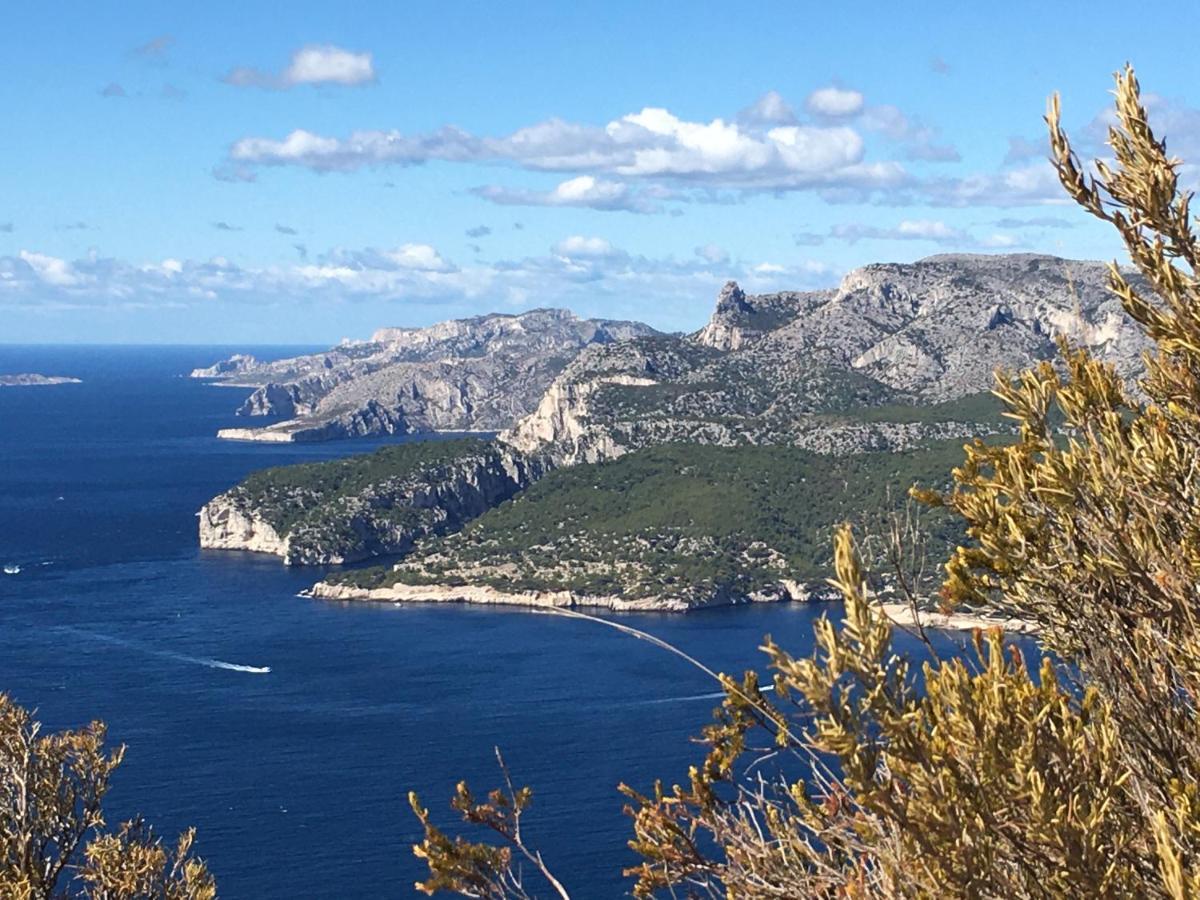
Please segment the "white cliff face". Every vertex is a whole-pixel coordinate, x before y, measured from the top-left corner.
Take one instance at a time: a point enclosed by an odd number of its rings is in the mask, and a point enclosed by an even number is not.
[[[677,598],[655,597],[626,598],[613,595],[582,594],[569,590],[517,591],[502,590],[488,585],[416,585],[400,584],[377,588],[365,588],[319,581],[305,594],[314,598],[338,601],[366,601],[400,603],[462,603],[540,608],[601,608],[616,612],[686,612],[693,609],[761,602],[804,602],[832,599],[833,595],[828,589],[820,586],[809,587],[790,580],[784,580],[773,587],[745,595],[718,593],[702,602],[691,603]]]
[[[719,295],[716,307],[708,323],[693,338],[699,344],[722,350],[737,350],[747,341],[745,333],[738,323],[754,312],[753,308],[747,301],[745,294],[736,282],[730,281],[724,285]]]
[[[218,496],[204,506],[198,513],[200,547],[212,549],[230,549],[273,554],[286,557],[288,552],[288,542],[278,534],[273,527],[229,492]]]
[[[242,484],[214,498],[198,512],[200,546],[205,548],[241,550],[276,554],[288,565],[339,564],[382,555],[406,553],[420,537],[452,531],[525,488],[545,472],[544,461],[526,457],[496,443],[461,442],[472,445],[459,455],[435,460],[389,478],[385,474],[351,494],[325,494],[302,483],[283,482],[266,491],[261,486],[251,491]],[[285,533],[275,522],[290,521]],[[291,511],[286,519],[278,518],[282,509]],[[345,461],[335,461],[325,465],[339,466]]]
[[[240,354],[235,354],[227,359],[218,362],[211,366],[193,369],[189,377],[202,379],[226,377],[250,370],[258,365],[256,358],[250,355]]]
[[[559,378],[550,385],[535,411],[519,421],[515,427],[503,433],[499,439],[524,452],[537,452],[549,444],[572,448],[570,463],[615,458],[625,451],[609,438],[596,446],[584,447],[584,439],[590,436],[589,417],[591,399],[600,388],[609,385],[643,387],[657,384],[653,379],[628,375],[609,375],[582,382]]]

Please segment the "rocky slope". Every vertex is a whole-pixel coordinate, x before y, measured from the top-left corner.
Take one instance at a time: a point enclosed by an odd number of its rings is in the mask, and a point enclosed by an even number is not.
[[[862,453],[836,457],[783,446],[727,448],[683,444],[642,449],[609,462],[556,469],[505,504],[484,514],[453,534],[422,540],[392,568],[357,569],[330,575],[326,586],[364,591],[367,599],[450,601],[680,610],[752,602],[803,600],[823,596],[831,555],[830,533],[837,523],[851,520],[877,528],[881,518],[904,501],[904,488],[915,482],[940,489],[962,456],[961,442],[952,441],[905,453]],[[927,517],[935,556],[962,535],[941,513]]]
[[[256,387],[238,412],[246,416],[283,416],[286,420],[268,426],[225,429],[218,436],[231,439],[274,441],[315,441],[356,436],[441,431],[499,431],[532,410],[551,381],[582,348],[656,334],[649,326],[629,322],[581,319],[564,310],[537,310],[519,315],[491,315],[451,321],[420,329],[385,328],[377,331],[369,342],[345,343],[326,352],[265,363],[240,355],[191,372],[192,377],[212,379],[219,383]]]
[[[611,458],[631,449],[675,440],[724,445],[782,443],[835,453],[912,447],[931,439],[976,433],[982,424],[951,408],[958,402],[989,389],[996,368],[1018,369],[1055,356],[1058,335],[1086,345],[1129,379],[1137,375],[1146,340],[1107,290],[1105,265],[1033,255],[943,255],[908,264],[876,264],[848,273],[837,290],[748,296],[732,281],[723,288],[709,324],[694,334],[677,338],[660,336],[585,349],[553,382],[534,411],[501,436],[522,450],[549,449],[561,464]]]
[[[340,563],[405,552],[421,537],[450,532],[532,484],[545,470],[541,462],[493,442],[465,439],[397,445],[368,455],[330,462],[283,467],[253,474],[241,484],[209,501],[198,513],[200,547],[242,550],[278,554],[286,564]]]

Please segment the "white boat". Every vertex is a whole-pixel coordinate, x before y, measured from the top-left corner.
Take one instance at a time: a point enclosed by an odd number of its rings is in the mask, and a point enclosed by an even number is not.
[[[19,565],[13,564],[8,564],[3,567],[4,573],[8,575],[15,575],[20,573],[21,569]]]

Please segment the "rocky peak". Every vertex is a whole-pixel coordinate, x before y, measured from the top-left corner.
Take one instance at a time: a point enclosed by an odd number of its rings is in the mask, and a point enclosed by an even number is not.
[[[754,308],[737,282],[732,280],[725,283],[718,296],[716,307],[707,325],[693,337],[697,343],[723,350],[733,350],[742,346],[745,340],[745,335],[742,325],[745,319],[754,313]]]
[[[726,282],[719,294],[715,314],[749,313],[753,312],[753,307],[747,300],[745,294],[736,281],[731,280]]]

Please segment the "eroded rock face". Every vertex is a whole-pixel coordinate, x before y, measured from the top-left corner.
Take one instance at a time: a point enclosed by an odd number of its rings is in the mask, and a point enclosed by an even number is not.
[[[564,310],[537,310],[519,315],[492,315],[446,322],[422,329],[381,328],[368,342],[346,343],[322,353],[265,363],[241,355],[192,372],[192,376],[258,387],[237,411],[244,416],[283,416],[287,420],[260,428],[225,429],[218,435],[229,439],[275,441],[314,441],[360,436],[446,431],[500,431],[531,411],[553,379],[583,347],[657,334],[651,327],[632,322],[581,319]]]
[[[279,555],[286,564],[338,564],[406,552],[418,538],[452,531],[523,489],[543,474],[547,463],[493,442],[472,441],[470,447],[454,457],[422,464],[393,477],[383,474],[351,493],[329,490],[317,474],[310,485],[287,478],[264,488],[254,477],[209,501],[198,513],[201,548],[241,550]]]
[[[1087,346],[1131,381],[1139,374],[1146,340],[1107,288],[1107,267],[1101,264],[1024,254],[1016,255],[939,255],[910,264],[876,264],[848,273],[837,290],[748,296],[733,281],[723,286],[709,324],[691,336],[634,339],[618,345],[587,347],[554,381],[536,408],[502,436],[528,452],[543,447],[561,464],[603,459],[658,442],[691,441],[723,445],[785,443],[836,454],[871,449],[904,449],[931,439],[980,433],[986,429],[970,421],[924,423],[839,421],[838,413],[887,404],[922,405],[951,401],[991,389],[996,369],[1018,370],[1057,356],[1056,338],[1060,335]]]
[[[228,492],[215,498],[205,505],[198,514],[200,547],[214,549],[228,549],[275,554],[286,558],[288,551],[287,542],[263,516],[260,512],[241,500],[234,492]]]

